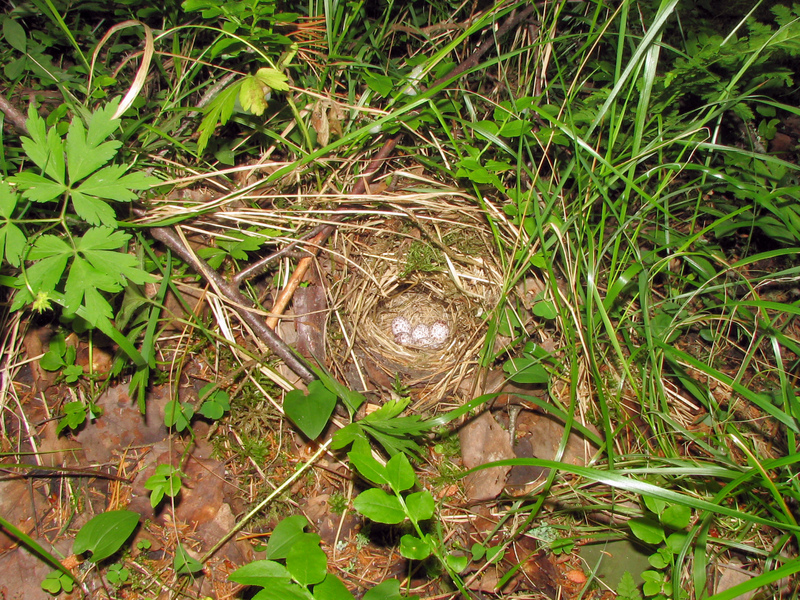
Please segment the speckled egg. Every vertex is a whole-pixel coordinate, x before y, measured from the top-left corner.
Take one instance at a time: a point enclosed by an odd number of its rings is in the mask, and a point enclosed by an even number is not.
[[[425,324],[419,324],[411,331],[412,344],[419,346],[426,346],[430,344],[430,331],[429,327]]]
[[[442,320],[437,320],[431,325],[429,334],[431,339],[434,344],[439,345],[443,344],[446,341],[450,334],[450,329],[448,324]]]
[[[413,345],[413,342],[411,334],[407,332],[399,332],[395,337],[395,342],[400,345],[405,346],[409,346]]]
[[[411,326],[409,322],[404,316],[398,316],[393,319],[391,326],[393,335],[397,338],[400,334],[406,334],[410,336],[412,332]]]

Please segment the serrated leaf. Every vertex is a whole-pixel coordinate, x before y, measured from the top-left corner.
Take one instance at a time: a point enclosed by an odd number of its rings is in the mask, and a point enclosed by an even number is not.
[[[396,493],[409,489],[414,485],[416,479],[413,467],[410,464],[406,455],[401,453],[394,456],[387,462],[385,469],[386,479],[389,484]]]
[[[116,227],[117,224],[115,212],[105,201],[84,194],[73,189],[71,196],[73,206],[77,215],[81,217],[88,223],[92,225],[104,225],[110,227]]]
[[[230,118],[235,107],[236,99],[239,94],[240,88],[242,82],[239,81],[222,90],[209,104],[207,108],[205,109],[206,113],[198,129],[200,133],[197,144],[197,151],[198,155],[202,154],[207,145],[208,141],[215,131],[218,124],[222,126],[226,124]]]
[[[265,86],[254,76],[246,76],[242,82],[239,92],[239,100],[241,105],[244,110],[260,117],[265,111],[267,104]]]
[[[104,227],[90,228],[78,241],[75,249],[86,258],[96,269],[113,277],[121,284],[125,283],[126,279],[138,284],[157,281],[153,276],[140,268],[137,257],[117,250],[129,241],[130,236],[124,232]]]
[[[3,36],[10,46],[22,53],[26,53],[27,45],[27,37],[24,29],[17,20],[6,17],[3,21]]]
[[[301,515],[293,515],[282,520],[274,528],[267,545],[266,556],[270,559],[285,559],[292,545],[304,535],[304,530],[308,523],[307,519]]]
[[[284,401],[284,411],[287,417],[298,426],[303,433],[310,439],[316,439],[326,426],[336,404],[336,396],[329,391],[320,380],[314,380],[308,384],[308,395],[304,394],[301,390],[293,390],[286,394]]]
[[[46,175],[62,184],[66,183],[64,169],[63,142],[54,127],[45,132],[45,123],[37,114],[32,120],[30,116],[33,111],[29,111],[28,125],[30,137],[22,137],[21,142],[24,150],[27,155]]]
[[[6,259],[9,264],[15,267],[19,267],[21,263],[21,259],[27,240],[25,235],[15,224],[9,223],[0,230],[0,253],[4,254]]]
[[[313,594],[315,600],[355,600],[355,598],[339,578],[329,572],[323,581],[314,587]]]
[[[70,184],[74,186],[79,181],[92,173],[110,161],[116,154],[122,143],[118,141],[111,141],[94,145],[87,142],[85,129],[81,120],[75,116],[70,124],[66,139],[66,147],[67,161]]]
[[[89,126],[86,138],[86,142],[89,147],[96,147],[119,127],[120,120],[112,118],[119,106],[120,98],[116,97],[104,106],[93,112],[89,120]]]
[[[48,202],[56,199],[68,190],[66,185],[41,176],[28,171],[24,171],[10,178],[19,188],[25,198],[35,202]]]
[[[318,537],[306,534],[291,546],[286,558],[286,566],[295,581],[304,586],[317,584],[323,581],[327,573],[327,558],[325,553],[320,547]]]
[[[122,288],[115,278],[94,268],[89,262],[80,257],[76,257],[72,262],[64,289],[65,311],[71,314],[75,313],[83,303],[85,294],[93,290],[102,290],[108,292],[119,292]]]
[[[90,550],[92,554],[89,560],[96,563],[112,555],[120,549],[134,531],[139,521],[139,513],[127,510],[117,510],[108,512],[95,516],[85,524],[76,535],[73,547],[73,554],[82,554]]]
[[[278,91],[289,91],[288,79],[285,74],[273,68],[260,68],[256,73],[255,77],[261,82],[273,90]]]
[[[659,544],[665,540],[663,528],[653,520],[646,518],[637,517],[629,520],[628,525],[634,535],[639,539],[650,544]]]
[[[288,583],[291,579],[291,576],[286,568],[282,565],[272,560],[256,560],[239,568],[228,576],[228,580],[237,583],[244,585],[252,585],[266,587],[277,581],[284,581]]]
[[[138,194],[134,193],[132,189],[148,189],[154,183],[159,182],[153,178],[147,178],[140,173],[125,174],[127,167],[123,165],[112,165],[95,172],[76,189],[81,193],[100,198],[125,202],[129,202],[138,198]]]
[[[391,496],[381,489],[377,488],[373,488],[363,492],[356,497],[353,503],[355,509],[364,516],[376,522],[388,524],[397,524],[402,522],[405,518],[405,513],[399,499],[395,496]]]

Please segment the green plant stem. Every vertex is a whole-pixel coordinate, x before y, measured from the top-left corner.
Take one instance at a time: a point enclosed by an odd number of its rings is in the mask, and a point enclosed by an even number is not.
[[[237,525],[217,542],[200,560],[201,563],[205,563],[229,540],[237,533],[242,530],[249,521],[268,505],[271,501],[282,493],[309,468],[327,451],[332,440],[330,439],[321,445],[317,451],[291,476],[248,513],[242,519]]]

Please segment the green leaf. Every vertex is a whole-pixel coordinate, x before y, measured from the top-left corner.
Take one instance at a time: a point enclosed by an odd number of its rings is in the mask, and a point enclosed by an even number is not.
[[[100,198],[122,202],[129,202],[137,199],[138,195],[131,190],[145,190],[159,183],[157,179],[148,177],[138,172],[126,174],[127,166],[123,165],[112,165],[95,172],[82,183],[77,189],[80,193]]]
[[[274,529],[267,544],[266,555],[268,559],[285,559],[291,547],[301,538],[305,535],[304,530],[308,523],[307,519],[301,515],[294,515],[284,519],[277,524]]]
[[[294,583],[277,580],[253,596],[251,600],[315,600],[311,595],[309,591],[302,587]]]
[[[397,524],[401,522],[405,519],[406,515],[400,502],[396,496],[391,496],[381,489],[377,488],[373,488],[363,492],[356,497],[353,503],[356,510],[364,516],[376,522],[390,524]]]
[[[156,468],[154,474],[146,480],[144,487],[151,491],[150,504],[154,508],[160,503],[164,496],[175,497],[180,491],[182,485],[181,472],[176,468],[169,464],[159,464]]]
[[[281,582],[290,583],[291,577],[288,571],[283,565],[271,560],[256,560],[239,568],[229,575],[228,579],[233,582],[245,585],[251,585],[267,587],[277,582]]]
[[[27,37],[24,29],[17,20],[7,17],[3,19],[3,35],[7,43],[16,50],[22,53],[26,53],[27,49]]]
[[[384,98],[390,94],[393,88],[393,81],[389,76],[381,75],[365,74],[364,76],[365,82],[369,88]]]
[[[502,369],[509,374],[509,378],[516,383],[531,384],[540,384],[547,383],[550,379],[550,375],[546,369],[541,365],[541,359],[524,356],[525,357],[511,359],[505,362]]]
[[[425,539],[421,539],[415,536],[406,534],[402,536],[399,549],[402,556],[409,559],[416,560],[423,560],[431,554],[432,550],[429,542]]]
[[[16,183],[25,198],[35,202],[49,202],[55,200],[67,190],[66,184],[57,182],[28,171],[25,171],[8,179]]]
[[[414,485],[416,478],[413,467],[410,464],[406,455],[401,453],[394,456],[387,462],[385,469],[386,478],[387,482],[397,494],[402,491],[410,488]]]
[[[180,403],[177,399],[167,403],[165,407],[165,413],[164,422],[167,427],[173,427],[179,432],[183,431],[189,427],[189,423],[194,415],[193,407],[188,403]]]
[[[617,588],[617,596],[618,600],[641,600],[641,596],[633,576],[629,571],[625,571],[620,579]]]
[[[325,579],[327,572],[327,558],[325,552],[320,548],[318,536],[306,534],[291,546],[286,558],[286,566],[295,581],[304,586],[318,584]]]
[[[522,120],[512,120],[503,124],[498,135],[506,137],[518,137],[523,135],[529,131],[531,127],[529,122]]]
[[[18,202],[18,195],[8,182],[0,180],[0,216],[7,218],[11,218]]]
[[[255,76],[259,81],[273,90],[278,91],[289,91],[288,79],[285,74],[273,68],[261,68],[256,72]]]
[[[4,254],[7,262],[14,267],[19,267],[21,264],[21,259],[27,240],[25,235],[15,224],[9,223],[0,229],[0,254]]]
[[[177,574],[187,574],[199,572],[203,568],[201,563],[196,559],[189,555],[182,545],[177,545],[175,556],[174,555],[173,568]]]
[[[329,572],[324,580],[319,584],[314,587],[313,594],[315,600],[355,600],[353,595],[341,581],[339,578]]]
[[[39,366],[46,371],[56,371],[67,365],[63,359],[62,356],[50,350],[41,357],[39,361]]]
[[[668,527],[678,530],[683,530],[689,525],[691,518],[691,508],[681,505],[669,505],[660,516],[661,523]]]
[[[659,544],[665,540],[664,530],[659,523],[647,518],[637,517],[629,520],[628,525],[634,535],[639,539],[650,544]]]
[[[81,426],[86,420],[86,408],[82,402],[78,401],[73,401],[65,404],[64,407],[64,416],[59,422],[56,429],[56,433],[60,434],[63,429],[67,427],[74,430]]]
[[[388,483],[386,472],[386,467],[382,465],[373,457],[370,445],[366,439],[362,437],[354,438],[352,450],[348,453],[351,463],[357,470],[361,476],[371,482],[379,485]]]
[[[403,600],[403,597],[400,592],[400,582],[395,579],[388,579],[367,591],[363,596],[363,600]],[[407,600],[413,600],[417,598],[417,596],[409,596]]]
[[[410,494],[406,497],[405,501],[410,517],[417,522],[423,521],[429,519],[433,516],[435,509],[435,502],[430,492],[423,490],[423,491]]]
[[[95,145],[87,143],[86,131],[81,120],[75,116],[70,124],[66,139],[66,150],[68,170],[70,183],[74,185],[79,181],[92,173],[110,161],[116,154],[122,143],[118,141],[111,141],[103,143],[99,143],[103,138]],[[97,113],[92,118],[96,119]]]
[[[486,550],[486,561],[489,563],[499,563],[504,556],[504,548],[500,545],[489,547]]]
[[[246,76],[242,81],[239,93],[239,100],[241,105],[244,110],[258,116],[263,114],[267,105],[265,85],[260,82],[255,76]]]
[[[89,560],[96,563],[112,555],[119,550],[131,535],[138,524],[140,514],[127,510],[116,510],[97,515],[85,524],[76,535],[73,547],[73,554],[82,554],[90,550],[92,554]]]
[[[45,132],[45,123],[35,111],[33,102],[29,109],[29,118],[27,122],[30,137],[22,137],[21,142],[26,154],[47,176],[62,184],[66,184],[65,175],[65,164],[63,143],[55,128]]]
[[[77,256],[72,262],[64,289],[65,310],[69,314],[74,314],[84,302],[84,296],[92,291],[101,290],[109,292],[119,292],[122,288],[115,278],[93,267],[89,262]],[[102,314],[108,318],[112,317],[111,306],[101,297],[102,305]]]
[[[231,116],[235,107],[236,99],[239,94],[242,81],[238,81],[223,90],[210,102],[205,110],[206,113],[198,129],[200,133],[197,144],[197,151],[198,155],[202,154],[207,145],[208,141],[216,129],[218,122],[222,127],[227,123]]]
[[[445,556],[445,564],[449,570],[455,573],[462,573],[467,567],[470,559],[464,555],[458,555],[450,553]]]
[[[533,314],[541,318],[548,320],[553,320],[558,316],[558,312],[554,303],[550,301],[539,301],[534,304],[532,308]]]
[[[321,381],[315,380],[308,384],[308,396],[300,390],[293,390],[285,395],[284,408],[286,416],[310,439],[316,439],[325,428],[336,404],[336,396],[327,389]]]

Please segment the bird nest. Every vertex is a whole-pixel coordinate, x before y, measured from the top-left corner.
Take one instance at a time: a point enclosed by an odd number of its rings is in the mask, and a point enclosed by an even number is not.
[[[349,347],[341,355],[354,366],[365,390],[374,386],[365,381],[368,377],[376,386],[389,387],[396,381],[420,389],[425,397],[437,399],[459,384],[476,366],[486,331],[486,319],[499,301],[502,279],[500,271],[493,258],[496,251],[485,218],[473,205],[459,199],[444,202],[440,198],[434,206],[401,205],[398,210],[371,218],[344,231],[339,240],[340,252],[349,258],[338,296],[343,336]]]

